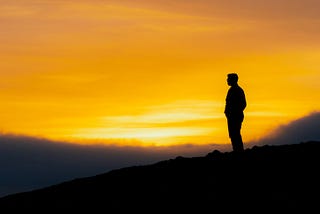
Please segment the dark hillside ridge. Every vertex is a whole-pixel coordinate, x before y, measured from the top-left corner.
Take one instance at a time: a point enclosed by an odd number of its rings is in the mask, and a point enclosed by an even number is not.
[[[319,167],[320,159],[320,142],[311,141],[297,144],[255,146],[239,154],[232,152],[222,153],[216,150],[203,157],[195,157],[189,158],[179,157],[149,165],[129,167],[111,171],[107,173],[85,178],[81,178],[33,191],[15,194],[0,198],[0,206],[1,212],[7,210],[11,213],[17,212],[32,213],[63,212],[112,213],[122,213],[126,212],[137,213],[229,213],[229,211],[258,213],[315,213],[319,213],[320,201],[319,189],[320,185]]]

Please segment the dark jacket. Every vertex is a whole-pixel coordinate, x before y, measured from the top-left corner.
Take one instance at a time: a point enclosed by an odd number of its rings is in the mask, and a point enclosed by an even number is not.
[[[245,94],[242,88],[238,85],[234,85],[229,88],[226,99],[225,111],[224,112],[228,119],[231,118],[239,118],[239,117],[243,119],[243,112],[246,107],[246,99]]]

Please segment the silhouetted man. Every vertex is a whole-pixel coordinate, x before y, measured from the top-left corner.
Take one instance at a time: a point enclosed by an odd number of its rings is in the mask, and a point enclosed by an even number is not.
[[[240,152],[244,150],[244,148],[241,133],[241,128],[244,117],[244,113],[243,112],[246,107],[246,101],[245,94],[243,90],[238,84],[238,75],[235,73],[231,73],[227,75],[227,82],[230,87],[227,94],[226,99],[225,111],[224,112],[226,116],[227,119],[229,136],[231,140],[233,151],[238,152]]]

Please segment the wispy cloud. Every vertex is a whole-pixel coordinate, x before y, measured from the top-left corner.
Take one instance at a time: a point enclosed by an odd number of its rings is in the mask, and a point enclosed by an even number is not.
[[[290,122],[290,123],[279,126],[264,137],[250,143],[255,144],[262,145],[269,144],[277,145],[282,144],[291,144],[298,143],[306,141],[320,141],[320,112],[314,112],[306,116],[295,120]]]

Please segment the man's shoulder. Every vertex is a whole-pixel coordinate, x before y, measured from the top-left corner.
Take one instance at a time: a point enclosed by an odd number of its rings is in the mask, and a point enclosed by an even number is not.
[[[244,92],[243,88],[242,87],[238,85],[237,88],[237,90]]]

